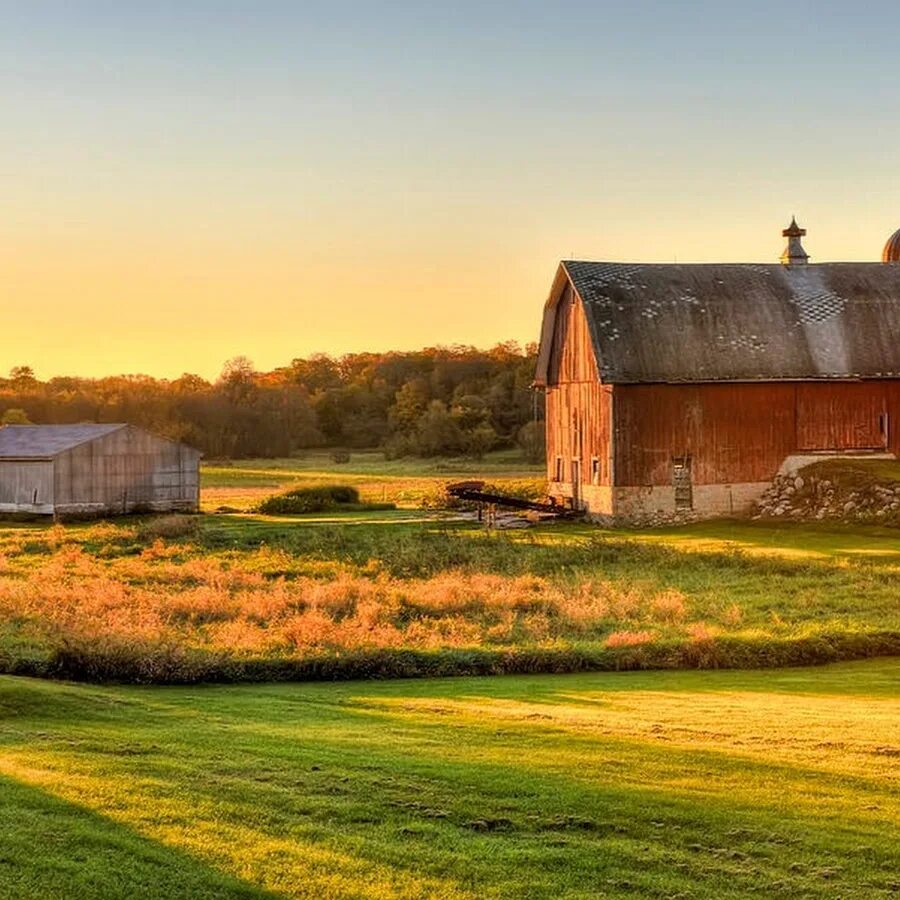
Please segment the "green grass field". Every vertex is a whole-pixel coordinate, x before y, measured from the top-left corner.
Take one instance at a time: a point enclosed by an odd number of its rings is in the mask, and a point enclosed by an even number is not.
[[[514,487],[541,478],[507,453],[478,464],[459,461],[387,463],[367,453],[340,467],[315,453],[306,459],[205,468],[204,507],[233,506],[243,512],[178,521],[137,519],[65,525],[8,522],[0,526],[0,669],[91,680],[157,682],[155,686],[98,685],[0,675],[0,898],[11,898],[445,898],[887,898],[900,893],[900,658],[885,658],[800,669],[685,671],[683,666],[752,666],[882,656],[900,649],[900,532],[886,527],[715,521],[659,530],[614,531],[571,522],[498,535],[417,507],[447,480],[477,476]],[[337,482],[355,485],[366,500],[397,502],[401,508],[275,517],[248,511],[275,490]],[[221,679],[345,678],[354,674],[575,670],[647,666],[683,667],[664,671],[317,683],[172,686],[164,682]]]
[[[0,894],[5,898],[417,897],[888,898],[900,892],[900,698],[900,660],[763,672],[635,673],[298,685],[174,688],[92,687],[5,677],[0,680]]]
[[[476,477],[508,486],[538,485],[545,476],[545,466],[526,463],[517,450],[489,452],[482,460],[449,458],[385,460],[380,451],[354,451],[348,463],[335,464],[329,451],[308,451],[302,456],[290,459],[240,460],[226,464],[210,461],[202,468],[202,502],[204,510],[213,511],[222,506],[244,511],[248,510],[273,493],[297,487],[311,487],[338,482],[359,488],[362,500],[373,502],[393,502],[406,507],[419,507],[424,499],[438,492],[447,481]]]

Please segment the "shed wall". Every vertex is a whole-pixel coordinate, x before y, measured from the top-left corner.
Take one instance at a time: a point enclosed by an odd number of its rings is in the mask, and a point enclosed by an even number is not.
[[[54,487],[52,462],[48,460],[0,460],[0,513],[20,513],[51,514],[53,510],[53,491]]]
[[[58,513],[126,512],[138,509],[193,511],[199,506],[199,453],[191,448],[160,438],[136,428],[128,427],[60,454],[55,461],[54,496]]]

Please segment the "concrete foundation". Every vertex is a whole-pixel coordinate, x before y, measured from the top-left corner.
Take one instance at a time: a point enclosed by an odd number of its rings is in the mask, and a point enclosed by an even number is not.
[[[594,516],[613,516],[613,488],[607,485],[583,485],[580,489],[580,500],[577,505],[589,515]],[[551,482],[548,489],[549,496],[566,505],[573,505],[573,492],[571,483]]]
[[[692,485],[693,502],[690,509],[678,510],[675,503],[675,489],[671,486],[639,486],[617,487],[614,491],[614,517],[627,521],[642,521],[653,518],[710,518],[748,515],[771,483],[767,482],[750,482],[752,483]]]
[[[719,517],[741,517],[750,515],[755,505],[770,486],[772,482],[749,482],[751,483],[692,485],[692,505],[690,509],[676,509],[675,490],[672,485],[650,486],[583,486],[580,492],[580,506],[589,518],[600,521],[616,521],[624,523],[659,523]],[[573,492],[570,484],[555,482],[550,485],[550,494],[568,506],[572,503]]]

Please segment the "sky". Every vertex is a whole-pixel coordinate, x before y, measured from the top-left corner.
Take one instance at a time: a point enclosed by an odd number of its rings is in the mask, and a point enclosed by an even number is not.
[[[0,372],[30,364],[39,376],[131,373],[216,376],[227,358],[245,354],[263,371],[313,352],[341,353],[537,339],[543,303],[559,260],[775,262],[782,249],[781,230],[796,213],[813,260],[877,260],[888,236],[900,226],[900,123],[895,96],[900,79],[900,5],[891,2],[646,2],[380,2],[243,0],[0,2]]]

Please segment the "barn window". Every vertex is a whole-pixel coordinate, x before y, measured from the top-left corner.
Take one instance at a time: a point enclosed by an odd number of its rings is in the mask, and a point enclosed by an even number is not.
[[[691,456],[673,457],[672,464],[672,476],[675,506],[676,511],[693,510],[691,463]]]
[[[601,466],[599,457],[592,457],[591,462],[591,483],[594,485],[599,485],[601,478]]]
[[[562,482],[564,479],[563,457],[557,456],[555,460],[554,482]]]

